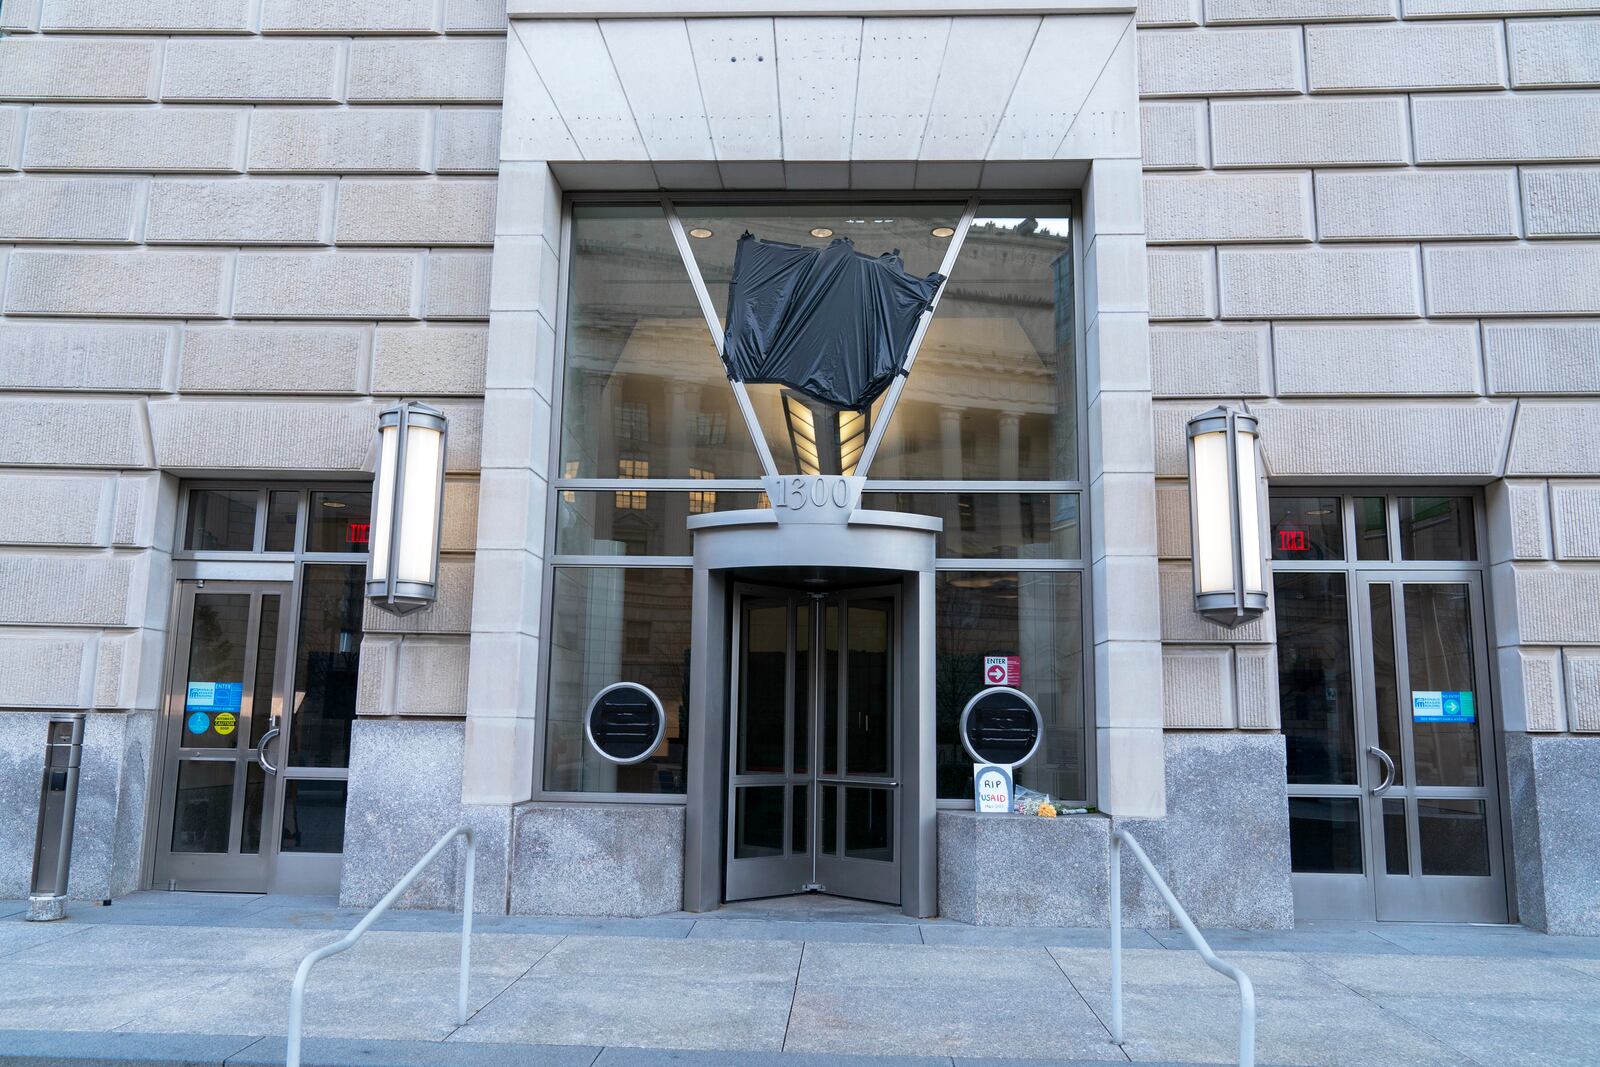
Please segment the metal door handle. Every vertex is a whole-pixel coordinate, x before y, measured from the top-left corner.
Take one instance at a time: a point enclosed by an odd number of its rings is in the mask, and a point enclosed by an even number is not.
[[[269,721],[269,729],[263,734],[258,743],[258,763],[264,771],[270,774],[278,774],[278,767],[268,762],[267,757],[267,750],[269,743],[281,733],[277,717],[273,716]]]
[[[1374,746],[1370,746],[1367,750],[1368,754],[1379,759],[1384,766],[1384,776],[1381,782],[1370,790],[1371,795],[1378,796],[1383,794],[1392,786],[1395,775],[1395,765],[1391,757],[1381,748]]]

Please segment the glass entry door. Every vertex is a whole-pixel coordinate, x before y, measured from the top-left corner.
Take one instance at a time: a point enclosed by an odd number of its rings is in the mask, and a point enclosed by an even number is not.
[[[1482,594],[1477,575],[1379,572],[1360,577],[1363,659],[1368,666],[1362,699],[1364,804],[1377,919],[1427,921],[1447,916],[1456,921],[1504,922],[1506,911],[1492,733],[1484,719],[1489,699]]]
[[[1490,688],[1484,574],[1477,547],[1483,541],[1474,498],[1465,492],[1425,496],[1283,490],[1272,497],[1272,538],[1280,705],[1286,747],[1293,887],[1297,917],[1452,922],[1504,922],[1507,917],[1495,718]]]
[[[736,594],[736,632],[730,725],[726,899],[735,900],[815,891],[894,904],[900,901],[896,735],[897,598],[892,590],[870,590],[821,595],[742,587]]]
[[[299,582],[179,581],[174,656],[162,722],[164,765],[151,885],[157,889],[315,893],[337,892],[341,870],[350,740],[361,635],[363,566],[349,563],[304,564]]]
[[[266,891],[274,848],[269,827],[277,826],[279,799],[272,752],[281,752],[290,661],[292,583],[180,582],[178,599],[175,656],[162,724],[165,753],[163,800],[159,815],[154,884],[159,889]]]

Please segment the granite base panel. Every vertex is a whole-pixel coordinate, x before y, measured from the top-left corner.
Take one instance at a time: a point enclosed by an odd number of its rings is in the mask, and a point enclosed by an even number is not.
[[[340,902],[345,907],[367,907],[379,901],[446,832],[463,823],[473,828],[475,852],[474,912],[505,914],[511,811],[510,806],[468,805],[461,803],[465,726],[463,721],[359,720],[353,725]],[[465,847],[457,844],[436,858],[395,906],[403,908],[458,909],[462,903]]]
[[[68,891],[69,899],[111,899],[138,889],[144,851],[147,801],[150,787],[155,715],[147,711],[90,713],[86,719]],[[52,713],[39,711],[0,712],[0,898],[20,899],[29,896],[47,724]]]
[[[1505,735],[1516,890],[1521,922],[1549,934],[1600,936],[1600,820],[1594,813],[1600,809],[1600,737],[1544,736],[1517,733]]]
[[[1284,748],[1281,735],[1171,733],[1165,737],[1167,815],[1157,819],[1109,819],[1102,815],[1062,816],[1057,819],[951,811],[939,812],[939,908],[944,917],[981,926],[1105,926],[1109,920],[1109,847],[1112,828],[1129,830],[1197,924],[1204,927],[1285,929],[1293,926]],[[1174,924],[1154,886],[1131,855],[1124,857],[1122,877],[1123,922],[1125,926],[1162,927]]]
[[[685,809],[679,805],[584,803],[531,803],[517,806],[513,814],[510,907],[511,914],[628,917],[643,917],[682,910]]]

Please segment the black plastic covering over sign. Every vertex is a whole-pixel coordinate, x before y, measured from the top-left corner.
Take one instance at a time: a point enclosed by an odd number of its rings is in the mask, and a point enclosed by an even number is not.
[[[1033,752],[1039,741],[1039,718],[1035,708],[1013,689],[997,688],[987,691],[975,700],[963,723],[969,751],[989,763],[1010,766],[1023,762]]]
[[[783,384],[840,409],[865,410],[902,370],[919,317],[930,305],[944,279],[938,272],[921,279],[907,273],[897,252],[874,257],[856,252],[850,239],[840,237],[821,249],[759,239],[746,232],[738,243],[730,287],[723,356],[731,381]]]
[[[587,730],[591,744],[604,757],[614,762],[628,764],[642,761],[658,746],[665,722],[659,704],[651,692],[643,687],[631,684],[620,684],[609,687],[596,697],[589,710]]]

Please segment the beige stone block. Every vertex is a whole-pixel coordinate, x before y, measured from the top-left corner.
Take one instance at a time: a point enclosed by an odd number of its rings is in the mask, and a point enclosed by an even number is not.
[[[1368,19],[1391,20],[1395,18],[1395,0],[1206,0],[1206,24],[1270,22],[1325,22]]]
[[[242,318],[410,319],[419,317],[422,281],[421,259],[411,253],[244,253],[240,253],[233,313]]]
[[[1490,485],[1486,491],[1486,509],[1488,514],[1490,559],[1496,562],[1510,559],[1521,560],[1542,560],[1551,558],[1551,530],[1547,502],[1547,483],[1542,481],[1524,482],[1501,480]]]
[[[420,42],[400,40],[357,40],[351,45],[348,92],[351,102],[403,102],[498,103],[502,100],[506,53],[506,41],[494,39],[461,39]]]
[[[475,473],[479,470],[482,448],[484,403],[480,399],[454,401],[434,404],[445,413],[449,421],[446,452],[446,473]]]
[[[1151,176],[1144,179],[1145,230],[1149,244],[1189,243],[1208,244],[1231,242],[1303,242],[1315,239],[1311,175],[1307,173],[1261,173],[1245,174]]]
[[[448,553],[471,553],[477,548],[477,527],[480,497],[478,479],[469,477],[453,477],[446,480],[440,539],[440,551]]]
[[[42,314],[46,315],[209,318],[225,316],[231,280],[232,254],[218,252],[48,251],[20,250],[11,257],[4,307],[7,314]]]
[[[6,4],[0,5],[0,31],[12,34],[37,33],[39,28],[39,14],[40,0],[7,0]]]
[[[161,45],[158,41],[25,37],[0,37],[0,99],[28,102],[51,101],[100,101],[141,102],[155,99],[156,82],[161,65]]]
[[[1600,483],[1558,481],[1551,484],[1550,494],[1552,507],[1555,557],[1560,560],[1600,560]]]
[[[1569,649],[1563,655],[1566,679],[1566,705],[1568,709],[1570,728],[1575,732],[1600,732],[1600,653],[1584,650]]]
[[[249,33],[253,28],[254,0],[43,0],[41,25],[45,32],[110,32],[115,33],[166,32]]]
[[[471,252],[467,253],[437,253],[427,257],[428,273],[425,318],[432,319],[488,320],[489,314],[492,257],[490,253]]]
[[[167,369],[175,331],[172,326],[98,322],[64,323],[11,320],[0,322],[0,388],[46,391],[90,390],[100,392],[160,392],[169,388]]]
[[[1238,723],[1239,728],[1277,730],[1281,725],[1279,706],[1279,686],[1276,645],[1239,646],[1234,649],[1235,687]]]
[[[1215,318],[1217,313],[1217,288],[1215,251],[1210,248],[1191,249],[1150,249],[1147,258],[1150,316],[1151,321],[1168,320],[1199,320]]]
[[[433,34],[439,31],[439,3],[435,0],[390,0],[376,5],[366,0],[262,0],[261,25],[262,33]]]
[[[1575,394],[1600,393],[1600,361],[1594,357],[1600,350],[1600,321],[1588,320],[1567,322],[1544,320],[1514,322],[1484,322],[1482,328],[1490,391],[1496,394]]]
[[[145,182],[128,180],[84,178],[58,179],[39,176],[0,180],[0,241],[64,243],[68,242],[131,243],[138,240],[139,224],[143,211]]]
[[[1536,564],[1511,564],[1514,593],[1509,608],[1514,613],[1516,642],[1525,645],[1600,645],[1600,567],[1581,563],[1564,565]],[[1497,639],[1506,640],[1509,635],[1497,632]],[[1506,609],[1497,604],[1497,618]]]
[[[1298,28],[1275,28],[1234,30],[1196,29],[1153,30],[1138,32],[1139,90],[1142,97],[1253,95],[1301,92],[1303,84],[1301,32]]]
[[[1161,639],[1169,644],[1168,653],[1172,644],[1215,644],[1220,643],[1247,644],[1272,642],[1274,632],[1271,612],[1231,629],[1213,622],[1195,612],[1192,569],[1187,563],[1163,563],[1160,567],[1160,593]]]
[[[1159,401],[1153,405],[1152,415],[1155,458],[1155,473],[1158,478],[1187,478],[1187,420],[1214,407],[1218,400]]]
[[[1269,368],[1270,337],[1268,323],[1239,326],[1158,325],[1151,328],[1150,339],[1153,392],[1156,397],[1211,396],[1264,396],[1270,391]]]
[[[1531,162],[1540,161],[1589,161],[1600,159],[1600,144],[1593,132],[1600,119],[1600,95],[1584,93],[1531,92],[1422,96],[1415,98],[1412,108],[1417,163]]]
[[[165,172],[236,172],[241,169],[248,111],[241,109],[202,108],[34,107],[29,112],[24,164],[28,170]]]
[[[484,370],[488,338],[487,327],[434,327],[426,328],[380,327],[376,333],[371,389],[377,395],[482,395],[484,388]]]
[[[1565,167],[1561,168],[1522,168],[1523,201],[1528,237],[1579,237],[1600,235],[1600,167]]]
[[[216,181],[192,180],[155,181],[151,186],[146,238],[149,243],[315,245],[330,243],[332,183],[310,180],[270,180],[248,179]]]
[[[1212,155],[1214,167],[1303,166],[1346,166],[1404,164],[1411,158],[1405,97],[1350,97],[1247,101],[1219,100],[1211,105]]]
[[[252,115],[247,163],[250,171],[263,172],[381,173],[426,174],[431,165],[433,110],[420,108],[402,109],[366,108],[353,109],[257,108]]]
[[[1308,76],[1311,92],[1341,92],[1380,90],[1497,89],[1506,86],[1505,46],[1498,21],[1447,23],[1398,23],[1382,25],[1312,26],[1305,28]]]
[[[1318,247],[1309,249],[1268,249],[1220,248],[1217,254],[1221,314],[1222,318],[1294,318],[1419,317],[1422,313],[1421,288],[1417,253],[1413,247],[1368,248]]]
[[[1323,171],[1316,175],[1317,219],[1322,240],[1350,240],[1484,237],[1517,237],[1519,230],[1519,208],[1515,176],[1512,170],[1449,169],[1364,172]]]
[[[84,474],[49,474],[0,471],[0,544],[87,546],[105,544],[104,519],[112,482],[104,476]]]
[[[438,111],[435,152],[435,170],[441,174],[494,174],[499,167],[501,114],[499,109],[488,109],[445,107]]]
[[[1512,646],[1497,650],[1503,694],[1502,709],[1505,729],[1509,732],[1564,732],[1567,727],[1561,651],[1557,649],[1529,649]]]
[[[502,0],[446,0],[445,17],[445,30],[452,34],[475,33],[504,33],[508,28],[506,5]]]
[[[437,601],[429,607],[404,616],[394,616],[369,603],[365,607],[363,631],[369,633],[424,634],[467,634],[471,632],[473,589],[473,559],[469,557],[440,557]]]
[[[1600,470],[1600,403],[1522,401],[1519,407],[1515,432],[1506,473],[1512,475],[1586,476]]]
[[[183,399],[150,403],[151,432],[159,467],[182,469],[362,473],[370,471],[370,454],[375,436],[377,409],[373,404],[357,402],[222,401]]]
[[[369,327],[292,326],[289,325],[251,326],[232,324],[224,326],[187,328],[184,333],[178,386],[181,392],[332,394],[352,394],[365,392],[364,378],[371,344]]]
[[[115,481],[111,519],[111,544],[116,547],[156,548],[164,552],[171,552],[177,499],[176,479],[153,472],[122,472]],[[146,619],[152,624],[158,620]]]
[[[395,715],[462,716],[466,715],[469,653],[468,638],[464,637],[441,639],[406,638],[398,645]]]
[[[1199,25],[1201,18],[1201,7],[1200,0],[1139,0],[1136,15],[1137,26],[1192,26]]]
[[[1514,246],[1476,245],[1424,246],[1423,265],[1427,286],[1429,315],[1440,316],[1600,315],[1600,286],[1593,283],[1600,274],[1600,243],[1546,243]]]
[[[337,241],[341,245],[493,246],[495,233],[496,183],[492,180],[466,179],[436,181],[347,179],[339,184]]]
[[[1162,559],[1187,560],[1191,558],[1190,505],[1187,482],[1164,479],[1156,483],[1156,511],[1158,556]]]
[[[0,704],[9,708],[82,708],[88,705],[92,665],[94,637],[88,633],[40,633],[0,633]]]
[[[1146,170],[1179,169],[1202,169],[1207,166],[1209,157],[1209,135],[1206,103],[1202,101],[1176,101],[1172,102],[1147,102],[1140,105],[1143,162]]]
[[[1565,18],[1548,20],[1515,20],[1507,23],[1509,51],[1514,85],[1517,89],[1600,85],[1600,19]]]
[[[22,396],[0,397],[0,425],[6,425],[7,433],[0,436],[0,466],[19,466],[136,468],[150,466],[143,402],[136,400],[47,399]]]
[[[1477,324],[1431,323],[1353,323],[1279,324],[1274,327],[1273,347],[1278,396],[1476,395],[1482,392]]]
[[[100,554],[91,556],[69,555],[0,555],[0,623],[26,625],[97,626],[123,627],[137,624],[134,612],[142,600],[148,569],[141,556]]]
[[[1229,647],[1196,646],[1164,648],[1162,658],[1166,729],[1229,729],[1236,725],[1234,698],[1232,653]]]
[[[19,107],[0,107],[0,172],[15,171],[20,167],[22,151],[22,139],[25,110]]]
[[[1512,417],[1511,404],[1486,402],[1320,404],[1267,402],[1251,406],[1261,421],[1261,438],[1268,472],[1275,478],[1302,476],[1451,476],[1471,480],[1499,477]]]
[[[172,40],[167,46],[161,89],[162,98],[169,101],[197,101],[335,103],[341,100],[340,85],[344,62],[344,46],[338,42],[306,40],[281,41],[256,38],[248,40]]]

